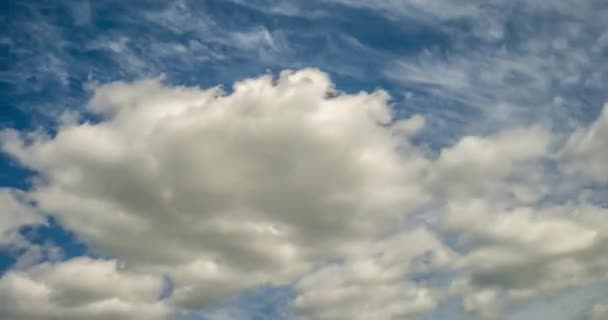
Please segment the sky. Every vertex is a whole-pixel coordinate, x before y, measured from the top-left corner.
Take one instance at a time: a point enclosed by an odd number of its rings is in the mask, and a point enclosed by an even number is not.
[[[608,2],[601,0],[345,0],[57,1],[11,0],[0,5],[0,320],[84,319],[325,320],[533,320],[608,320],[608,34]]]

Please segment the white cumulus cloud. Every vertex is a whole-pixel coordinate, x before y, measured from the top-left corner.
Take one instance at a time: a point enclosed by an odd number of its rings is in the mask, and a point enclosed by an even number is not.
[[[230,93],[224,94],[217,88],[205,89],[168,86],[157,79],[128,83],[118,82],[97,87],[88,110],[102,118],[99,122],[68,123],[60,127],[56,135],[34,134],[27,136],[11,131],[3,132],[3,148],[26,166],[38,172],[41,181],[29,193],[43,211],[55,213],[67,227],[77,232],[96,251],[124,261],[139,270],[169,274],[176,285],[172,300],[182,307],[197,308],[247,288],[269,282],[282,282],[305,270],[313,262],[349,251],[362,241],[376,237],[391,229],[400,216],[426,199],[418,178],[428,161],[419,155],[406,139],[424,124],[419,117],[405,123],[393,120],[385,92],[347,94],[336,91],[327,75],[313,68],[297,71],[284,71],[277,77],[267,75],[237,82]]]

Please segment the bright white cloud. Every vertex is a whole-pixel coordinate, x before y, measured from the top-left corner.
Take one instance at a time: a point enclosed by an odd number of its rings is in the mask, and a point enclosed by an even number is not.
[[[4,319],[18,320],[87,319],[164,319],[167,315],[168,309],[163,303],[158,301],[163,285],[162,279],[143,275],[138,275],[119,267],[115,261],[107,260],[95,260],[88,258],[78,258],[55,264],[45,263],[21,271],[11,270],[0,279],[0,317]]]
[[[137,269],[169,273],[176,285],[172,298],[177,305],[196,308],[249,287],[269,282],[285,281],[305,270],[310,263],[351,250],[363,240],[371,239],[390,229],[403,213],[427,199],[421,189],[420,176],[427,163],[405,139],[424,124],[421,118],[393,123],[385,92],[346,94],[337,92],[326,74],[312,69],[299,71],[283,71],[277,79],[267,75],[237,82],[230,94],[222,94],[218,88],[206,89],[166,86],[156,79],[130,83],[112,83],[97,88],[88,110],[102,117],[99,123],[72,123],[62,126],[54,137],[41,134],[26,137],[10,131],[4,132],[3,147],[26,166],[38,172],[42,181],[29,193],[43,211],[57,213],[67,227],[77,232],[97,251],[125,261]]]

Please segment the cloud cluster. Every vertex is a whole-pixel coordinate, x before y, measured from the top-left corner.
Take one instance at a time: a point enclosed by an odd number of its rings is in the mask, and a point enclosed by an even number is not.
[[[465,306],[470,310],[494,316],[502,307],[511,303],[555,293],[562,289],[581,286],[594,281],[605,281],[608,274],[608,258],[605,254],[608,234],[606,219],[608,212],[605,208],[577,205],[559,206],[540,209],[525,206],[506,209],[497,207],[483,200],[451,205],[443,226],[445,231],[458,235],[458,245],[464,254],[454,262],[454,267],[462,269],[467,276],[467,283],[463,289],[465,293]]]
[[[164,318],[172,311],[196,309],[218,303],[249,288],[265,285],[292,285],[297,295],[292,305],[299,314],[312,319],[413,319],[431,310],[452,294],[463,298],[466,310],[492,319],[514,303],[594,282],[607,280],[608,210],[587,200],[576,188],[564,188],[576,174],[576,186],[607,182],[602,134],[606,129],[606,112],[594,123],[564,139],[539,126],[513,128],[484,136],[466,136],[432,156],[410,142],[426,123],[421,116],[400,120],[394,117],[385,91],[346,93],[336,90],[327,74],[311,68],[238,81],[227,93],[220,88],[172,87],[157,79],[99,85],[87,109],[96,121],[65,120],[55,133],[2,131],[2,149],[38,175],[34,186],[17,201],[13,190],[4,192],[9,229],[30,221],[25,199],[35,204],[37,210],[55,215],[68,228],[75,231],[94,252],[117,260],[83,258],[12,271],[0,279],[0,301],[15,301],[5,308],[11,318],[35,319],[47,315],[58,318],[98,317],[103,318]],[[557,203],[551,197],[566,189],[569,193]],[[163,290],[163,276],[171,290]],[[29,309],[34,300],[43,302]]]
[[[549,132],[538,127],[505,130],[499,134],[483,137],[464,137],[453,146],[443,149],[431,168],[430,192],[436,196],[441,215],[437,231],[453,239],[452,245],[459,254],[452,262],[453,270],[459,270],[460,276],[455,278],[452,289],[464,296],[465,309],[494,319],[507,307],[514,303],[554,294],[564,289],[578,287],[596,281],[606,281],[608,274],[608,257],[604,254],[608,235],[608,211],[600,205],[592,203],[582,194],[586,185],[604,181],[606,174],[598,170],[591,174],[587,170],[598,167],[595,154],[603,151],[588,144],[601,144],[601,139],[592,133],[600,129],[604,121],[603,115],[588,127],[580,129],[562,142]],[[574,167],[583,170],[583,177],[573,178]],[[580,152],[590,152],[589,157],[580,157]]]
[[[413,275],[421,275],[438,269],[450,260],[451,253],[434,234],[424,229],[416,229],[394,235],[363,247],[354,254],[344,258],[340,261],[324,267],[303,277],[296,285],[299,294],[295,302],[295,308],[308,319],[328,320],[355,319],[409,319],[433,309],[437,304],[441,294],[435,291],[424,281],[414,281]]]

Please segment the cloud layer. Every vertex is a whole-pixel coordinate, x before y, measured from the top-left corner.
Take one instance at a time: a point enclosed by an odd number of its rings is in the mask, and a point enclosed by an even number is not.
[[[94,254],[115,260],[83,258],[34,266],[8,272],[0,280],[0,301],[7,301],[5,316],[18,319],[57,318],[166,318],[176,311],[194,310],[215,305],[246,290],[266,285],[291,286],[296,294],[291,306],[297,314],[310,319],[416,319],[452,297],[462,299],[465,310],[492,319],[514,304],[604,280],[608,274],[606,209],[589,197],[589,187],[608,181],[603,152],[606,111],[592,124],[564,138],[541,126],[511,128],[487,135],[466,136],[435,154],[412,142],[425,123],[423,116],[397,119],[384,91],[349,93],[338,91],[327,74],[313,68],[241,80],[230,89],[171,86],[159,78],[98,85],[84,115],[65,118],[54,134],[40,130],[27,133],[10,130],[2,131],[2,149],[38,175],[31,190],[21,193],[5,190],[7,233],[24,223],[36,223],[34,211],[52,214],[87,243]],[[26,307],[38,300],[37,308]]]

